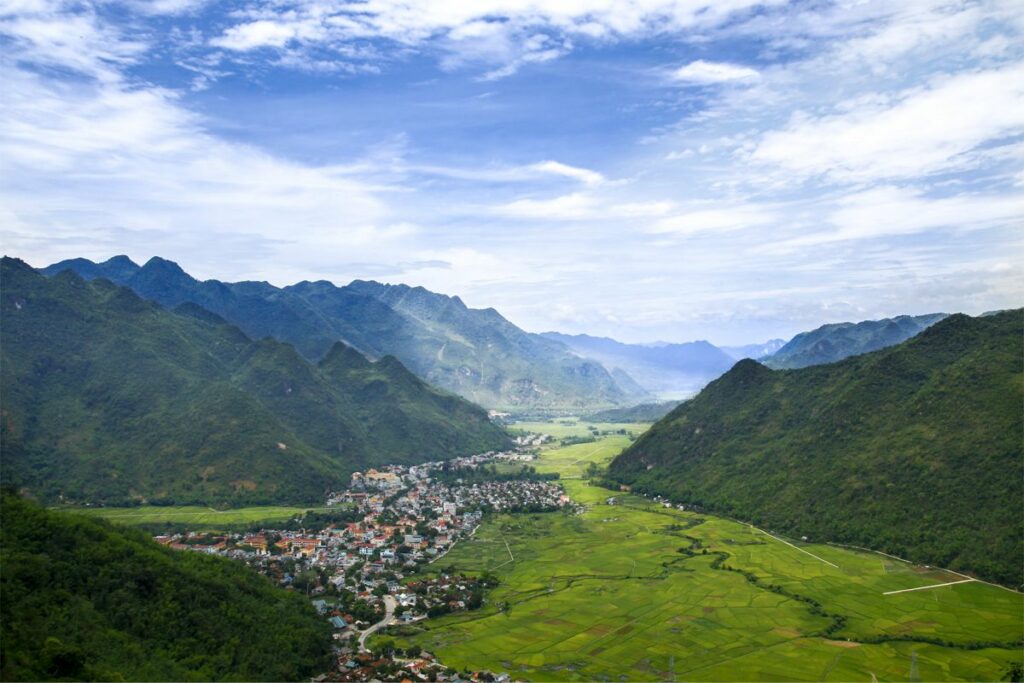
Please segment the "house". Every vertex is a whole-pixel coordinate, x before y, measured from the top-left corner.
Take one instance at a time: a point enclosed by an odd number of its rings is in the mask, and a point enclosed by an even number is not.
[[[334,628],[339,629],[346,629],[347,625],[344,620],[337,616],[331,616],[328,620]]]
[[[325,600],[320,599],[312,601],[312,604],[319,614],[322,615],[326,613],[328,609],[327,605]]]

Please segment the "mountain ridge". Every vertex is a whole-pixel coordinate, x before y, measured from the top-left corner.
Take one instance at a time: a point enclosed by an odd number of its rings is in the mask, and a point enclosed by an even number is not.
[[[838,361],[850,356],[871,352],[900,343],[912,337],[948,316],[945,312],[915,316],[904,315],[855,323],[850,322],[826,324],[812,330],[798,334],[769,357],[765,362],[771,367],[778,369],[793,369]]]
[[[41,269],[49,277],[69,268],[87,278],[105,277],[169,308],[190,301],[216,313],[256,339],[267,335],[292,344],[309,360],[318,361],[338,339],[374,358],[393,354],[422,379],[490,408],[519,409],[574,409],[623,405],[640,398],[635,384],[616,379],[598,363],[579,358],[562,345],[521,330],[493,309],[469,309],[459,297],[434,293],[424,288],[357,280],[341,288],[325,280],[301,282],[281,288],[258,282],[225,283],[215,280],[198,281],[172,262],[155,256],[133,271],[119,257],[99,264],[83,259],[66,260]]]

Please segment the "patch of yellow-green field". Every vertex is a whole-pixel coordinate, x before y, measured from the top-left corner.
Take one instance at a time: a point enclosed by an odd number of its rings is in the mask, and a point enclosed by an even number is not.
[[[215,530],[227,526],[286,520],[307,510],[329,508],[318,508],[267,506],[250,507],[222,510],[196,506],[140,506],[127,508],[79,508],[72,510],[77,513],[102,517],[110,521],[125,525],[163,524],[167,523],[184,524],[195,530]]]
[[[542,456],[532,463],[538,472],[558,472],[563,479],[580,478],[590,463],[595,463],[604,467],[626,447],[632,442],[628,436],[615,435],[602,438],[595,442],[578,444],[562,447],[553,448],[542,451]]]
[[[485,521],[473,539],[460,542],[441,563],[469,571],[493,571],[501,581],[482,610],[431,620],[388,636],[404,646],[416,642],[452,667],[504,671],[525,680],[999,680],[1012,662],[1024,659],[1019,643],[1024,636],[1024,595],[976,582],[890,595],[885,592],[958,580],[963,577],[930,571],[876,554],[780,540],[739,522],[662,507],[642,498],[595,487],[577,478],[563,482],[571,496],[588,507],[582,515],[558,513],[496,516]],[[578,446],[546,449],[535,464],[541,470],[551,467],[570,477],[583,470],[588,456],[602,462],[608,450],[585,456]],[[614,495],[618,505],[605,504]]]

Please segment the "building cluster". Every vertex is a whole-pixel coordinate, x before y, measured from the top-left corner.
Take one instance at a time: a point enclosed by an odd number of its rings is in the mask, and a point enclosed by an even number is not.
[[[313,683],[326,683],[337,681],[419,681],[446,683],[511,683],[511,677],[506,673],[495,674],[487,671],[470,672],[466,671],[459,672],[442,664],[431,653],[414,650],[413,653],[397,651],[370,653],[359,653],[342,662],[337,670],[313,679]]]
[[[413,466],[389,466],[353,474],[351,488],[328,495],[327,506],[337,511],[320,516],[330,520],[317,529],[262,529],[245,533],[219,534],[189,533],[155,537],[157,541],[174,548],[221,555],[243,561],[286,587],[309,594],[315,607],[334,627],[339,669],[330,675],[330,680],[369,680],[413,664],[394,657],[374,657],[365,651],[365,633],[378,622],[409,623],[446,613],[480,607],[489,578],[420,573],[422,567],[443,557],[458,540],[474,534],[485,512],[552,511],[573,505],[559,484],[531,479],[463,481],[461,473],[524,457],[518,453],[488,453]],[[431,659],[418,658],[418,669],[404,671],[409,680],[468,681]],[[494,680],[492,675],[480,671],[479,680]]]

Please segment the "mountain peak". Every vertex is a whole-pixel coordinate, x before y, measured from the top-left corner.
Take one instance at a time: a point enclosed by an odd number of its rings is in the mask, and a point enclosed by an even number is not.
[[[320,368],[343,367],[355,367],[362,368],[370,365],[369,360],[357,350],[351,346],[339,340],[334,343],[323,358],[319,363]]]
[[[160,270],[174,273],[189,277],[185,271],[176,262],[157,256],[153,256],[144,264],[143,269],[150,270]]]

